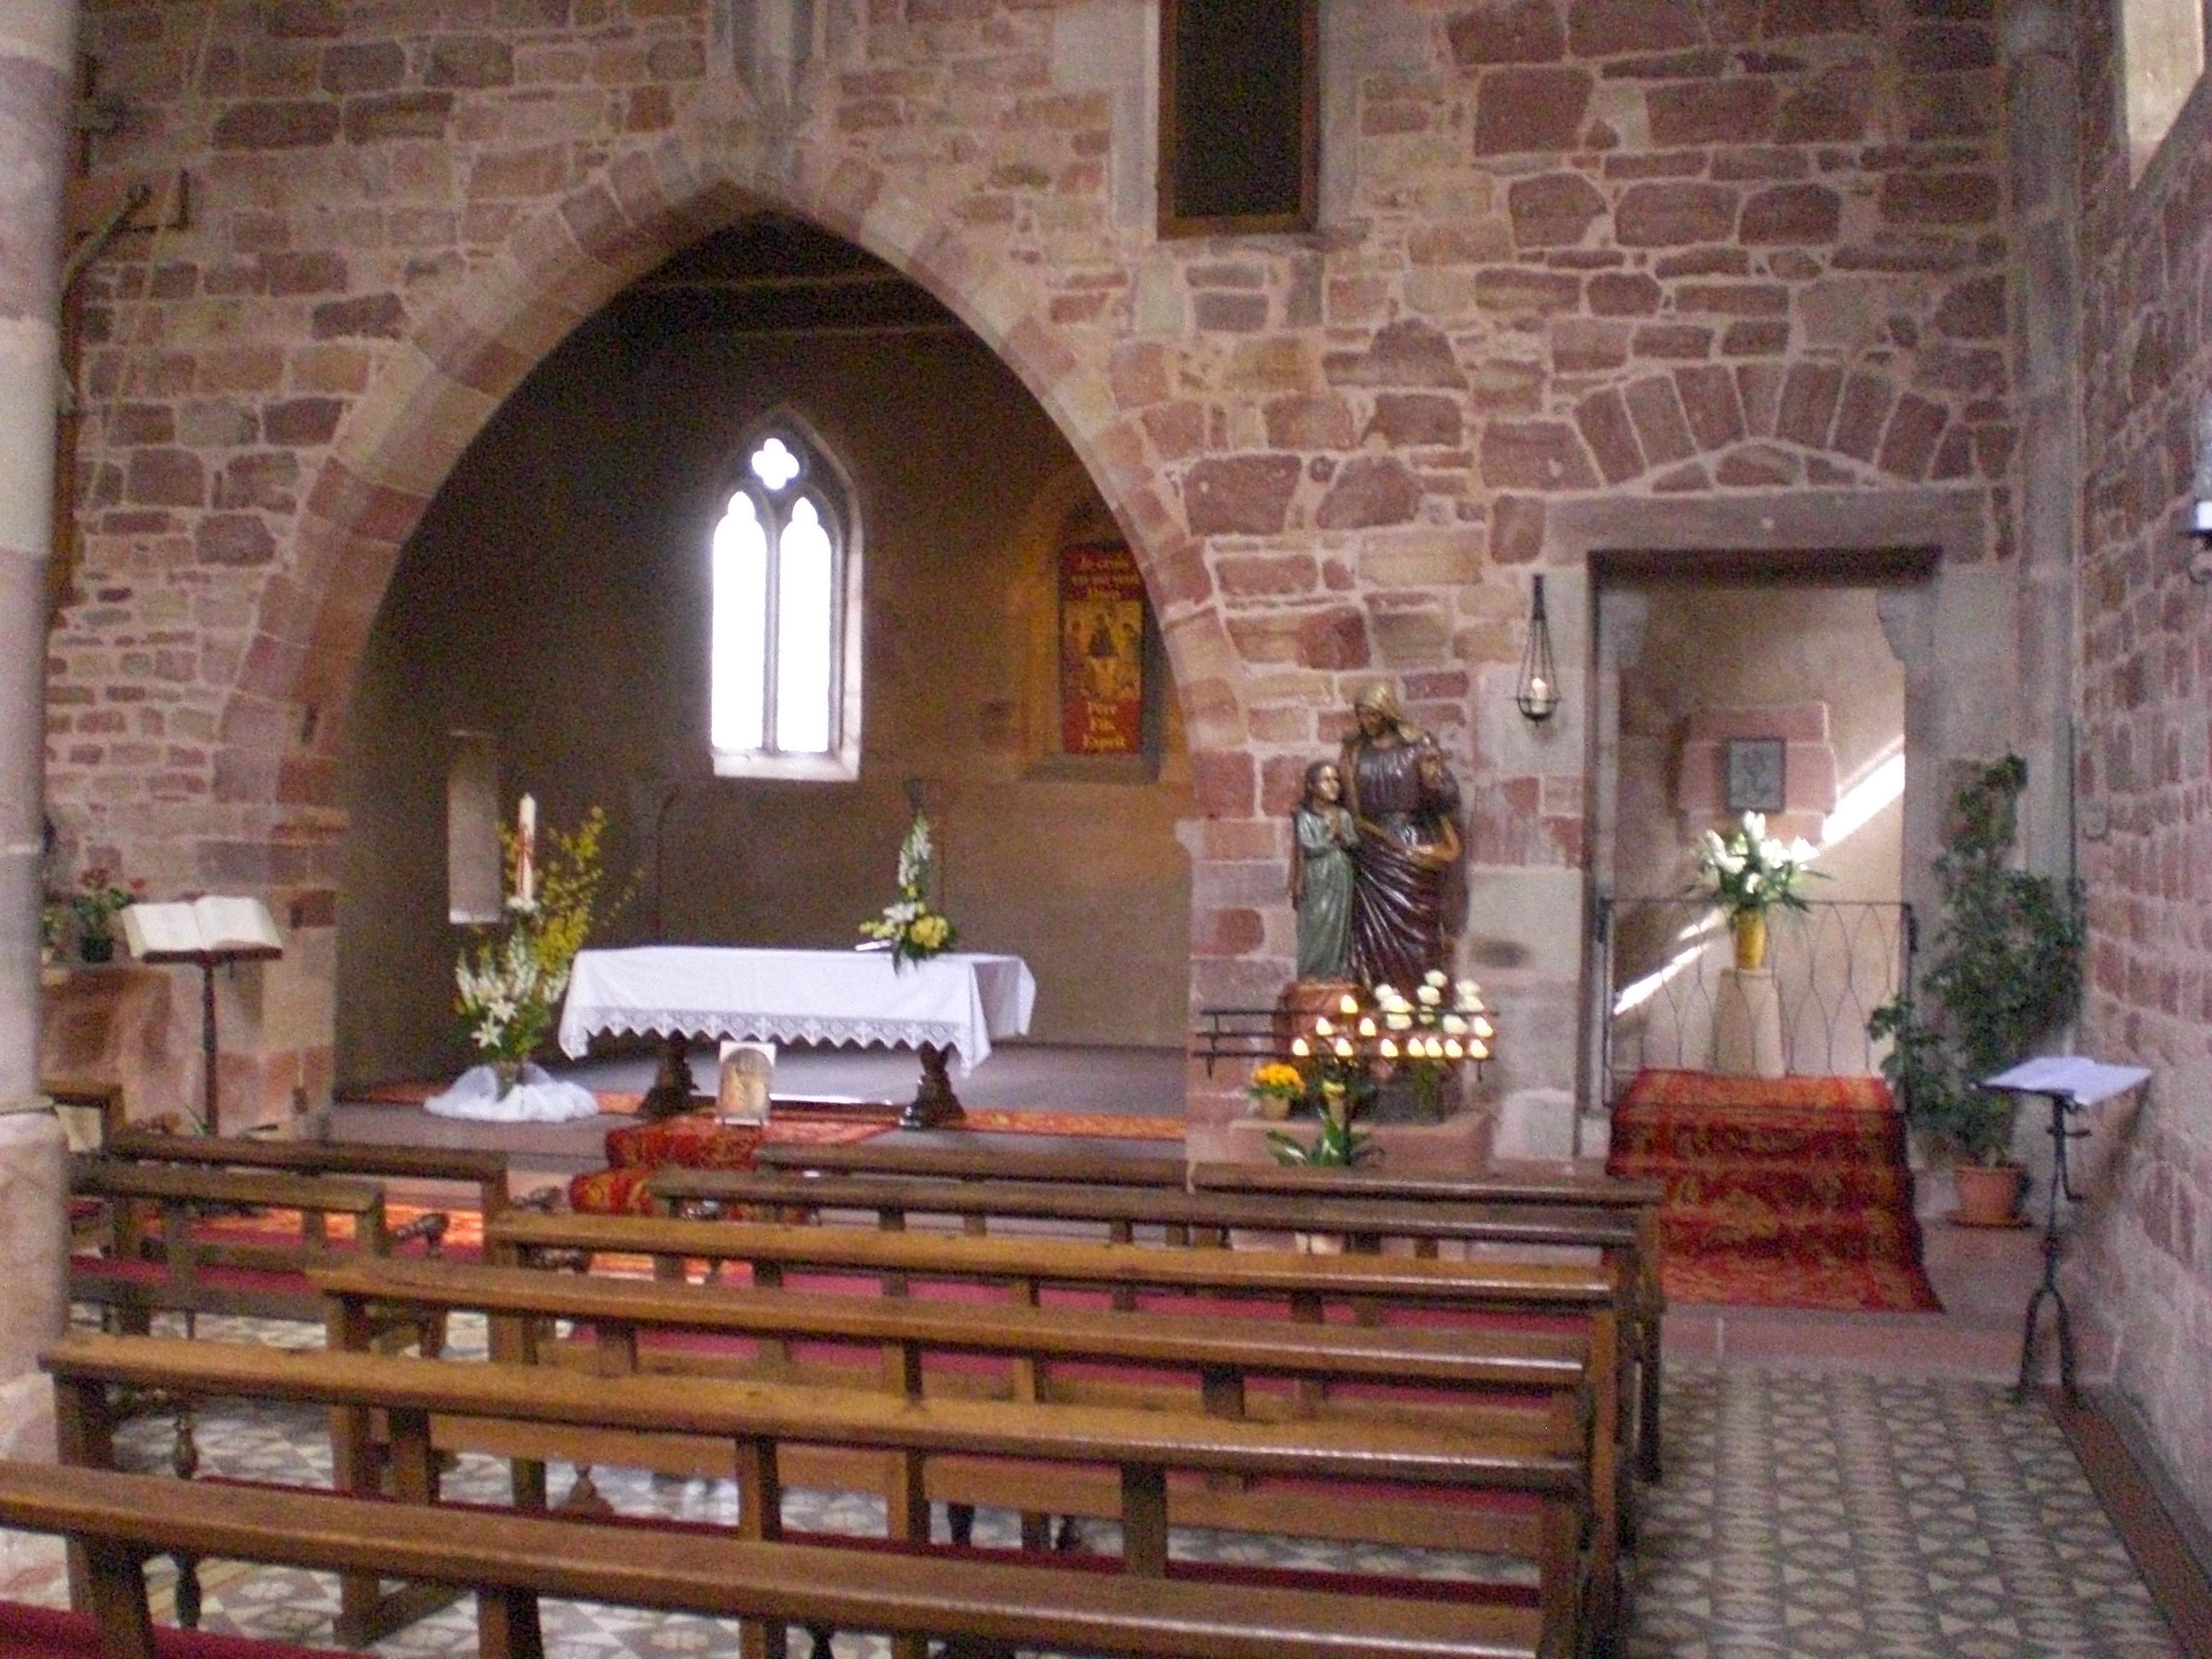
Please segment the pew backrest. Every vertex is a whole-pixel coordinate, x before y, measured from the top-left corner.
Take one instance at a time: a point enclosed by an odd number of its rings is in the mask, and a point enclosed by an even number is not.
[[[543,1652],[538,1598],[547,1595],[644,1608],[948,1638],[986,1637],[1030,1648],[1200,1659],[1495,1659],[1536,1652],[1538,1617],[1528,1610],[1135,1577],[1071,1573],[1054,1568],[871,1554],[815,1546],[640,1532],[611,1553],[601,1525],[532,1516],[473,1514],[459,1527],[449,1510],[318,1493],[203,1485],[103,1470],[0,1462],[0,1524],[82,1540],[90,1565],[92,1608],[109,1659],[155,1659],[155,1647],[143,1571],[146,1559],[184,1548],[197,1555],[443,1582],[478,1589],[479,1652],[489,1659],[526,1659]]]
[[[501,1212],[509,1202],[508,1160],[505,1153],[481,1150],[432,1148],[363,1143],[172,1135],[126,1127],[112,1134],[106,1150],[109,1158],[151,1164],[276,1171],[300,1175],[405,1179],[465,1185],[476,1188],[479,1210],[487,1220]]]

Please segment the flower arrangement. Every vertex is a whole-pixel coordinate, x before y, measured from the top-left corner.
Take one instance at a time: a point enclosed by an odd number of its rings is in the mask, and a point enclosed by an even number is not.
[[[1307,1091],[1307,1079],[1296,1066],[1279,1060],[1265,1063],[1255,1069],[1247,1086],[1247,1092],[1263,1116],[1279,1117],[1285,1116],[1291,1106],[1304,1099]]]
[[[125,883],[105,866],[89,866],[80,874],[76,891],[69,896],[68,906],[74,921],[80,955],[87,963],[106,962],[112,959],[115,936],[115,917],[125,908],[144,896],[144,882],[135,878]]]
[[[1816,851],[1801,837],[1787,845],[1767,835],[1765,815],[1747,811],[1737,831],[1724,838],[1715,830],[1706,830],[1698,878],[1711,897],[1730,918],[1747,913],[1761,914],[1775,905],[1801,911],[1808,907],[1796,889],[1805,879],[1825,875],[1808,868]]]
[[[1309,1142],[1279,1131],[1267,1132],[1272,1152],[1278,1164],[1310,1167],[1353,1167],[1381,1158],[1382,1149],[1372,1145],[1372,1137],[1352,1126],[1356,1112],[1349,1089],[1341,1082],[1329,1079],[1320,1085],[1322,1105],[1319,1130]]]
[[[898,854],[897,874],[899,896],[878,918],[858,924],[860,933],[890,947],[896,969],[953,949],[959,940],[957,928],[948,917],[932,908],[928,896],[933,871],[934,852],[927,815],[917,808]]]
[[[503,1093],[547,1036],[565,991],[574,957],[590,934],[605,885],[601,848],[605,825],[605,811],[594,805],[573,833],[549,832],[549,854],[541,866],[538,857],[535,802],[524,796],[514,830],[502,830],[501,839],[508,887],[502,921],[465,949],[456,963],[457,1004],[471,1043],[498,1071]]]

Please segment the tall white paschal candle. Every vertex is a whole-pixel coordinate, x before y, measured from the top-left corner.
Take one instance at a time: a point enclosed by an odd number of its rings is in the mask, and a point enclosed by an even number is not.
[[[526,908],[534,901],[534,856],[537,813],[534,797],[526,793],[520,799],[518,813],[518,842],[517,897]]]

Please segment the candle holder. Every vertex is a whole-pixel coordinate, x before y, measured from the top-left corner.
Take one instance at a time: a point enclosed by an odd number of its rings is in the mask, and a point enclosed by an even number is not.
[[[1516,702],[1522,714],[1533,723],[1542,723],[1556,711],[1560,700],[1559,683],[1549,632],[1545,596],[1545,577],[1540,574],[1533,575],[1528,639],[1516,689]]]

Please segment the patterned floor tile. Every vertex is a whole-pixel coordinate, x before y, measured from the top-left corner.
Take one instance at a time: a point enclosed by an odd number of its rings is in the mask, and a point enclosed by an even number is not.
[[[1644,1492],[1626,1653],[1635,1659],[2179,1659],[2179,1650],[2049,1412],[2039,1401],[2015,1407],[2000,1389],[1971,1382],[1677,1366],[1668,1374],[1666,1478]],[[240,1478],[319,1486],[330,1477],[325,1420],[315,1412],[224,1405],[204,1412],[198,1432],[204,1471]],[[547,1651],[556,1659],[722,1659],[739,1652],[735,1626],[568,1603],[546,1604]],[[218,1563],[204,1571],[207,1628],[327,1644],[337,1588],[330,1576]],[[1432,1553],[1178,1531],[1174,1550],[1193,1559],[1443,1577],[1498,1576],[1499,1563]],[[732,1483],[596,1470],[599,1492],[622,1511],[734,1521]],[[472,1607],[465,1601],[375,1645],[382,1659],[459,1659],[475,1651]],[[880,1534],[881,1501],[850,1493],[793,1492],[785,1512],[791,1527]],[[148,1418],[118,1433],[118,1457],[135,1468],[167,1469],[172,1446],[167,1422]],[[504,1501],[504,1467],[468,1455],[447,1480],[454,1497]],[[203,1335],[316,1346],[313,1328],[209,1320]],[[1017,1542],[1017,1517],[987,1511],[977,1517],[978,1542]],[[448,1343],[458,1354],[483,1352],[482,1322],[458,1321]],[[882,1659],[887,1644],[840,1634],[837,1659]],[[1119,1546],[1114,1528],[1087,1528],[1085,1546],[1109,1554]],[[164,1604],[170,1578],[161,1563],[151,1581]]]

